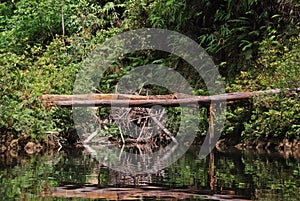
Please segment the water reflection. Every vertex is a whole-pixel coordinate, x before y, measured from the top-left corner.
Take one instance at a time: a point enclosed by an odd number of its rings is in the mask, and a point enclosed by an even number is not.
[[[198,157],[199,147],[191,147],[186,154],[170,166],[154,174],[132,175],[121,173],[103,166],[88,153],[84,150],[67,150],[56,153],[49,153],[42,156],[20,156],[13,158],[1,154],[0,175],[0,200],[66,200],[70,198],[82,199],[95,198],[111,200],[215,200],[248,200],[252,199],[261,200],[300,200],[300,160],[296,158],[285,158],[275,154],[231,151],[221,152],[216,151],[201,161]]]

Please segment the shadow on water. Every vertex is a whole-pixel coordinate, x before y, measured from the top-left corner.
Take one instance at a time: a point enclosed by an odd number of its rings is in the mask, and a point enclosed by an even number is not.
[[[135,176],[121,173],[103,166],[86,151],[81,149],[65,150],[58,153],[48,153],[41,156],[20,156],[16,159],[1,154],[0,175],[0,200],[88,200],[92,199],[107,200],[300,200],[300,160],[296,158],[284,158],[276,154],[260,154],[253,152],[228,151],[222,152],[215,151],[204,159],[198,159],[199,147],[192,146],[183,157],[168,167],[154,174],[136,175]]]

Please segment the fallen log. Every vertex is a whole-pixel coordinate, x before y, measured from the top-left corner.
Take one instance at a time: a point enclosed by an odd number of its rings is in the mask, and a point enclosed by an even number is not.
[[[44,101],[63,101],[82,100],[125,100],[127,99],[136,100],[163,99],[171,99],[175,98],[175,95],[171,94],[172,95],[158,95],[144,96],[140,95],[120,94],[83,94],[63,95],[59,95],[53,94],[55,95],[47,94],[46,95],[42,95],[41,99]]]
[[[216,95],[208,96],[195,96],[184,94],[157,95],[147,96],[138,95],[120,94],[96,94],[62,95],[43,95],[41,99],[43,103],[46,107],[56,106],[75,107],[93,107],[98,106],[133,107],[150,107],[154,105],[168,106],[172,107],[179,106],[207,105],[208,105],[212,102],[226,102],[226,103],[250,98],[257,95],[270,94],[277,94],[283,92],[288,94],[293,91],[300,92],[300,87],[293,90],[287,89],[286,90],[276,89],[248,92],[236,92]]]

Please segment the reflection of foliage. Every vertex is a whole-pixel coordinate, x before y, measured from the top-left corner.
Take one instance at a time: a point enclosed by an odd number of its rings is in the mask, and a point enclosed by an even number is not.
[[[157,174],[151,174],[131,176],[127,174],[123,174],[104,167],[99,168],[97,161],[87,155],[83,155],[81,151],[58,155],[33,156],[24,163],[19,164],[9,169],[0,170],[0,189],[1,199],[6,200],[67,200],[63,198],[42,197],[53,191],[52,187],[56,187],[61,186],[65,189],[79,189],[85,186],[91,186],[91,180],[93,184],[97,183],[101,188],[106,187],[130,187],[148,184],[148,186],[157,185],[170,189],[180,189],[185,192],[189,192],[203,194],[208,194],[210,181],[209,168],[213,166],[209,156],[203,160],[199,160],[197,155],[200,147],[192,147],[183,157],[167,168],[158,172]],[[228,153],[214,152],[214,178],[216,179],[214,187],[214,191],[220,193],[224,193],[228,192],[254,199],[279,200],[299,200],[300,172],[297,159],[292,159],[276,158],[276,156],[256,155],[252,153]]]
[[[41,194],[45,190],[46,190],[51,186],[57,185],[57,181],[50,177],[50,173],[54,170],[54,163],[55,157],[51,156],[46,156],[42,158],[33,157],[25,163],[14,167],[15,168],[5,170],[0,172],[0,176],[1,180],[0,179],[1,190],[0,188],[1,199],[6,200],[34,200],[37,195],[37,199],[38,198],[37,194]]]
[[[26,159],[25,163],[17,165],[11,169],[0,170],[0,183],[1,187],[0,189],[1,199],[6,200],[45,200],[45,196],[49,196],[52,190],[51,188],[66,183],[77,185],[77,184],[81,185],[87,182],[88,178],[87,175],[93,173],[94,168],[97,168],[97,163],[88,156],[84,156],[81,152],[77,153],[72,153],[71,156],[65,155],[46,155],[42,157],[34,156],[30,159]],[[47,200],[65,200],[61,198],[47,198]]]
[[[287,160],[283,159],[274,159],[273,157],[259,156],[249,153],[240,154],[238,153],[217,153],[214,154],[215,177],[216,181],[215,185],[216,191],[220,192],[230,190],[239,195],[243,195],[250,198],[255,199],[282,200],[299,200],[299,189],[297,189],[300,184],[299,177],[299,169],[296,162],[292,159]],[[209,185],[209,176],[208,174],[210,162],[209,157],[202,160],[198,160],[195,155],[195,149],[190,149],[187,154],[168,168],[163,177],[157,177],[153,180],[162,182],[164,186],[171,188],[186,188],[202,190],[207,189]]]
[[[296,168],[292,162],[292,160],[285,162],[285,159],[273,161],[273,159],[264,158],[260,157],[254,158],[250,154],[242,159],[245,166],[244,170],[246,175],[251,175],[253,181],[255,185],[257,196],[267,199],[280,200],[297,200],[300,198],[299,189],[296,188],[299,186],[299,169]],[[289,170],[288,172],[285,170]]]
[[[71,183],[78,184],[83,184],[87,182],[87,174],[89,174],[91,170],[93,172],[93,168],[97,168],[97,164],[99,164],[94,160],[92,159],[90,155],[85,155],[80,151],[76,152],[72,152],[69,156],[67,155],[65,156],[55,164],[55,166],[54,170],[51,174],[52,177],[56,180],[60,182],[60,184],[64,183],[69,184],[67,183],[73,184]]]

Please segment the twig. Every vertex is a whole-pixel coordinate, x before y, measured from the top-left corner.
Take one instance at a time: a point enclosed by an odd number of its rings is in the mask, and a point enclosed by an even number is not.
[[[160,121],[159,122],[155,116],[152,116],[150,109],[146,108],[146,112],[147,111],[149,115],[154,121],[165,133],[166,134],[172,139],[172,141],[176,143],[177,144],[179,144],[177,140],[176,139],[168,129],[162,125]]]
[[[89,137],[82,142],[87,143],[98,134],[97,129],[95,132],[91,133],[91,135],[87,136]]]

